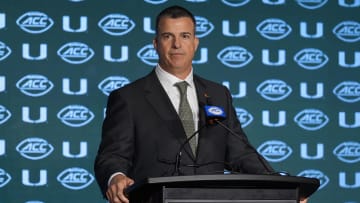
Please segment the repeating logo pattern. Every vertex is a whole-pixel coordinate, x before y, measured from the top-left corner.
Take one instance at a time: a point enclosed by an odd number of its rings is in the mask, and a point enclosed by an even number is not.
[[[299,176],[319,178],[321,185],[314,197],[314,201],[353,203],[359,202],[355,191],[360,188],[360,172],[356,166],[360,161],[360,144],[358,138],[360,126],[360,81],[358,75],[360,67],[360,23],[357,17],[360,0],[313,1],[303,0],[290,1],[282,0],[222,0],[217,2],[208,0],[185,0],[180,3],[194,10],[196,23],[196,36],[201,40],[193,61],[194,71],[217,81],[227,87],[233,99],[236,114],[250,140],[257,144],[257,151],[278,170],[293,170]],[[14,198],[23,203],[46,203],[45,188],[79,194],[78,199],[84,198],[82,192],[86,192],[89,198],[83,202],[103,202],[100,192],[95,195],[93,191],[97,189],[92,168],[93,161],[100,136],[101,123],[105,116],[107,96],[113,91],[129,84],[139,77],[149,72],[157,63],[159,57],[151,42],[155,33],[155,14],[168,4],[171,0],[147,0],[131,3],[112,1],[108,4],[83,0],[70,0],[52,3],[54,8],[35,3],[15,6],[6,1],[0,3],[0,129],[0,196]],[[22,197],[12,194],[1,195],[3,191],[15,190],[20,187],[25,187],[33,192]],[[338,188],[344,192],[344,196],[329,199]],[[328,18],[329,13],[337,13],[337,18]],[[289,17],[289,9],[294,15],[300,18]],[[258,11],[267,11],[262,15],[256,15]],[[85,10],[78,14],[79,5]],[[21,162],[15,167],[13,160]],[[140,7],[144,12],[138,12]]]

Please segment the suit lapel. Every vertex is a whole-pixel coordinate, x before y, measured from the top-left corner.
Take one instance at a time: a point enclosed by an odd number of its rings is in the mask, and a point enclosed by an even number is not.
[[[153,71],[147,76],[147,80],[145,86],[145,91],[146,97],[148,101],[158,114],[160,118],[164,121],[164,123],[175,136],[178,141],[180,145],[186,141],[186,136],[180,120],[177,113],[172,104],[167,94],[161,85],[161,84],[156,75],[155,71]],[[188,144],[184,146],[184,149],[189,156],[193,159],[195,159],[191,151],[190,145]]]
[[[163,120],[168,121],[178,120],[177,114],[170,100],[157,77],[154,70],[147,76],[147,78],[145,86],[145,91],[146,97],[147,99],[158,114]],[[170,126],[173,127],[175,126]]]

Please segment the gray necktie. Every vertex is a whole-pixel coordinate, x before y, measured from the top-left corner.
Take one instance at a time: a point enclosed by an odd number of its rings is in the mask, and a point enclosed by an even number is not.
[[[191,109],[191,108],[187,99],[187,89],[188,83],[184,81],[183,82],[179,82],[174,85],[179,89],[180,93],[180,98],[179,113],[178,113],[183,125],[187,137],[189,137],[193,134],[195,130],[193,116]],[[192,150],[193,154],[196,155],[196,139],[192,138],[189,142],[190,145]]]

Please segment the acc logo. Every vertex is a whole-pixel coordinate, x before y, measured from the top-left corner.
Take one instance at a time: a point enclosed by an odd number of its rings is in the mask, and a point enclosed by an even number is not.
[[[270,18],[263,21],[256,27],[257,31],[264,37],[270,40],[279,40],[284,38],[289,35],[292,30],[290,26],[284,21],[283,20],[274,18]]]
[[[23,93],[29,96],[35,97],[42,96],[48,93],[53,87],[53,83],[44,76],[35,74],[31,74],[23,77],[16,83],[16,87]]]
[[[92,58],[94,54],[94,51],[87,45],[83,43],[77,42],[71,42],[62,46],[57,52],[58,55],[65,61],[71,64],[81,64],[86,62]]]
[[[158,56],[158,55],[155,49],[152,44],[148,44],[138,51],[137,56],[145,63],[149,65],[154,66],[157,64]]]
[[[232,68],[240,68],[247,65],[253,58],[253,55],[244,48],[239,46],[230,46],[228,47],[227,47],[218,53],[217,57],[224,65],[229,67]]]
[[[271,101],[277,101],[281,100],[285,98],[292,92],[292,88],[283,81],[281,80],[275,79],[271,79],[263,82],[256,88],[257,92],[264,98]]]
[[[221,107],[215,106],[205,106],[206,111],[207,115],[212,116],[219,116],[223,117],[225,116],[225,112],[224,111]]]
[[[214,29],[214,25],[209,21],[206,18],[198,16],[195,16],[196,24],[196,36],[200,38],[204,37],[210,34],[213,30]]]
[[[304,0],[297,0],[297,3],[304,8],[309,9],[316,9],[321,7],[328,2],[326,1],[328,0],[318,0],[314,1]]]
[[[110,92],[111,92],[116,89],[120,88],[130,83],[130,82],[126,77],[118,76],[111,76],[109,77],[108,77],[101,82],[99,83],[98,87],[105,95],[109,96]]]
[[[295,122],[302,128],[307,130],[312,131],[320,129],[326,125],[328,123],[329,119],[324,113],[319,110],[315,109],[305,109],[297,114],[294,119]]]
[[[79,105],[70,105],[68,106],[63,108],[57,115],[58,118],[65,124],[72,127],[79,127],[83,126],[87,124],[95,117],[93,113],[87,108],[83,106]]]
[[[208,0],[184,0],[188,2],[198,3],[202,2],[206,2]]]
[[[24,202],[26,203],[44,203],[44,202],[36,200],[31,200],[29,201]],[[75,2],[74,0],[73,2]]]
[[[4,43],[0,41],[0,61],[1,61],[8,57],[11,53],[11,49]]]
[[[269,161],[275,162],[279,162],[284,160],[288,158],[292,153],[292,150],[290,146],[288,146],[285,142],[274,140],[270,140],[272,141],[268,141],[259,146],[257,150]]]
[[[50,155],[50,154],[54,149],[54,147],[49,143],[45,140],[41,138],[37,138],[33,137],[35,138],[29,138],[24,140],[17,145],[16,149],[20,154],[22,156],[28,159],[35,160],[43,159],[44,158]]]
[[[105,32],[111,35],[116,36],[120,36],[124,35],[128,33],[133,29],[134,29],[135,25],[134,21],[132,20],[128,17],[124,15],[120,14],[110,14],[106,16],[99,21],[98,26]]]
[[[322,172],[318,170],[310,169],[306,170],[305,170],[299,173],[297,176],[300,176],[310,178],[316,178],[320,180],[320,185],[319,190],[325,187],[329,182],[329,178]]]
[[[239,108],[235,108],[236,114],[238,118],[239,122],[240,121],[242,128],[244,128],[250,124],[253,120],[253,116],[247,111],[245,109]]]
[[[16,22],[19,27],[23,30],[29,33],[37,34],[42,33],[46,31],[51,28],[51,27],[54,23],[52,19],[44,13],[36,11],[32,11],[24,14],[18,18]]]
[[[333,150],[333,154],[340,160],[347,163],[355,163],[359,161],[360,161],[360,143],[356,142],[344,142],[339,145]]]
[[[248,3],[249,2],[251,1],[249,0],[222,0],[223,3],[229,6],[233,7],[237,7],[242,6]]]
[[[344,81],[336,86],[333,91],[334,94],[341,100],[345,102],[353,103],[359,101],[360,99],[360,83],[353,81]]]
[[[327,55],[320,50],[312,48],[308,48],[300,51],[294,56],[294,59],[297,64],[302,67],[309,70],[313,70],[318,69],[324,66],[328,61],[329,60]]]
[[[355,42],[359,40],[360,40],[360,25],[358,22],[352,21],[345,21],[340,23],[333,29],[333,33],[341,40],[347,42]]]
[[[285,0],[263,0],[261,1],[265,4],[274,5],[278,5],[285,4]]]
[[[0,168],[0,188],[4,187],[11,179],[11,176],[4,170]]]
[[[2,124],[6,122],[11,116],[11,114],[9,110],[7,110],[4,106],[0,105],[0,124]]]
[[[161,4],[166,2],[168,0],[143,0],[146,2],[152,4],[156,4],[154,5],[158,4]]]
[[[91,184],[93,182],[94,178],[87,170],[81,168],[75,167],[71,168],[69,168],[63,171],[57,176],[57,180],[65,187],[69,189],[75,190],[79,190],[85,188]]]

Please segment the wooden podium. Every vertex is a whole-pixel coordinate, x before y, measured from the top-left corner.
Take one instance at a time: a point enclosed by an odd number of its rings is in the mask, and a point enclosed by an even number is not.
[[[205,175],[183,176],[160,177],[156,178],[149,178],[128,188],[127,192],[131,203],[297,203],[301,200],[306,198],[313,194],[318,188],[320,184],[318,179],[292,176],[264,175],[230,174],[232,175]]]

